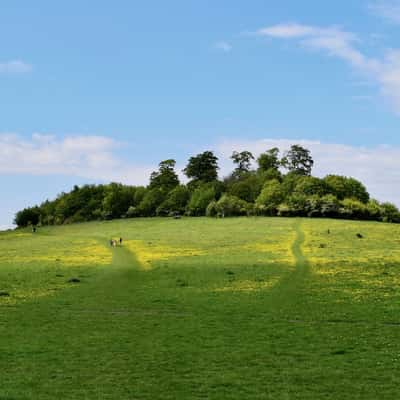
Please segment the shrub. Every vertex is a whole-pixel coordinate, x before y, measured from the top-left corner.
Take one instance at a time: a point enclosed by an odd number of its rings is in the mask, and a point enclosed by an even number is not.
[[[192,216],[198,216],[205,215],[206,209],[211,201],[215,200],[215,191],[212,185],[203,184],[196,189],[194,191],[188,204],[187,209],[188,214]]]
[[[160,188],[156,188],[147,191],[137,208],[139,215],[144,216],[155,216],[157,207],[164,201],[164,195]]]
[[[212,205],[208,211],[211,213],[216,211],[217,215],[224,216],[235,216],[248,215],[251,211],[252,205],[242,200],[237,197],[226,194],[224,194],[216,203]]]
[[[138,211],[136,207],[132,206],[130,206],[127,211],[126,213],[126,217],[128,218],[132,218],[137,216],[138,215]]]
[[[321,197],[320,206],[320,210],[321,216],[326,217],[337,217],[340,208],[340,204],[339,200],[335,196],[331,194],[327,194],[327,195]]]
[[[105,188],[105,193],[103,201],[103,205],[104,215],[111,215],[111,218],[118,218],[122,216],[126,212],[130,205],[133,205],[134,201],[135,192],[135,188],[127,186],[117,183],[112,183]]]
[[[299,179],[296,183],[294,190],[295,193],[301,194],[307,196],[317,195],[322,197],[329,192],[329,188],[325,181],[321,179],[315,177],[309,176],[304,176]]]
[[[322,180],[327,184],[329,188],[329,192],[334,195],[340,200],[344,200],[346,198],[350,198],[355,199],[365,204],[369,201],[369,194],[365,187],[362,183],[355,179],[337,175],[328,175]]]
[[[400,213],[398,209],[394,204],[387,202],[381,204],[381,212],[382,220],[385,222],[394,222],[399,223],[400,221]]]
[[[157,209],[157,215],[165,215],[163,216],[169,215],[172,213],[177,213],[184,214],[185,210],[190,197],[190,193],[186,186],[180,185],[175,187],[172,191],[169,192],[166,199]]]
[[[262,186],[262,181],[258,175],[248,173],[243,177],[238,180],[234,181],[230,183],[227,189],[228,194],[239,198],[247,202],[254,202],[260,193]]]
[[[284,199],[284,194],[281,183],[277,180],[272,180],[267,182],[266,182],[260,194],[256,200],[256,208],[258,213],[272,215],[276,214],[278,206]]]
[[[206,212],[206,216],[209,217],[215,217],[218,215],[218,211],[217,202],[218,201],[212,200],[207,207]]]
[[[294,193],[294,194],[288,197],[286,203],[287,207],[286,212],[287,215],[294,216],[302,216],[307,215],[308,209],[308,199],[306,195],[299,193]],[[286,209],[282,208],[281,207],[280,212],[281,214]]]
[[[359,200],[353,199],[345,199],[340,202],[339,215],[344,218],[355,219],[366,219],[368,216],[367,206]]]
[[[368,218],[372,220],[381,220],[382,216],[382,210],[381,206],[377,200],[373,200],[373,199],[366,204],[367,210]]]

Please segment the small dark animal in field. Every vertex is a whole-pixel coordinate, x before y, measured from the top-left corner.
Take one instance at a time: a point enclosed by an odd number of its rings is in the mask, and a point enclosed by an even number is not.
[[[327,233],[330,234],[330,229],[329,230],[328,228]]]
[[[358,233],[356,234],[357,238],[362,239],[364,236],[362,234]]]
[[[9,293],[4,291],[0,291],[0,297],[8,297],[11,295]]]
[[[177,279],[176,282],[176,286],[181,287],[186,287],[188,286],[188,282],[185,281],[181,279]]]
[[[229,275],[234,275],[234,272],[229,270],[225,273]]]
[[[335,351],[333,351],[331,353],[331,355],[343,355],[347,353],[347,351],[343,349]]]
[[[321,243],[319,246],[319,248],[325,248],[328,246],[325,244]]]
[[[72,278],[68,280],[68,283],[77,283],[81,282],[80,279],[76,278]]]
[[[180,213],[178,211],[174,211],[169,214],[173,219],[180,219],[181,217]]]

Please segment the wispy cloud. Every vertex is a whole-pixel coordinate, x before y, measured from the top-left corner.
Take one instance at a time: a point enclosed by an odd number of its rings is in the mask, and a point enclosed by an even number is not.
[[[216,49],[221,51],[227,53],[231,52],[233,47],[232,46],[231,44],[225,41],[219,41],[215,43],[214,46]]]
[[[389,99],[396,113],[400,113],[400,50],[392,49],[386,51],[383,57],[379,58],[374,58],[367,55],[360,49],[361,45],[360,39],[353,33],[345,31],[338,27],[318,27],[291,23],[289,24],[282,24],[259,29],[256,33],[257,36],[281,39],[286,39],[297,40],[300,45],[312,49],[324,52],[330,56],[341,59],[355,69],[365,77],[378,85],[382,95]]]
[[[376,15],[384,18],[389,21],[393,23],[400,24],[400,0],[380,0],[370,3],[368,7],[371,12]]]
[[[112,138],[101,136],[68,136],[60,139],[53,135],[34,134],[28,139],[12,134],[0,134],[0,174],[41,175],[63,175],[81,177],[101,181],[116,181],[135,184],[146,184],[150,173],[154,170],[154,166],[141,165],[137,166],[121,160],[116,153],[120,144]]]
[[[342,144],[323,143],[319,141],[278,139],[261,139],[263,140],[246,141],[226,140],[221,142],[217,145],[218,153],[222,162],[221,175],[228,174],[232,168],[229,158],[233,151],[249,150],[256,156],[270,148],[277,147],[283,151],[289,149],[292,144],[296,143],[310,149],[315,162],[314,174],[321,177],[331,173],[355,177],[366,184],[372,196],[382,201],[391,201],[400,206],[400,147],[380,145],[372,148],[351,146]]]
[[[11,60],[13,61],[0,62],[0,73],[13,73],[17,74],[22,73],[27,73],[32,71],[32,65],[31,65],[20,60]]]

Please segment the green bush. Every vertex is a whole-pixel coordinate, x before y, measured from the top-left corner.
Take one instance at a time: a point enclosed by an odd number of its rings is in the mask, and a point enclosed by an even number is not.
[[[394,204],[387,202],[380,204],[381,210],[381,216],[383,221],[386,222],[394,222],[399,223],[400,221],[400,213],[398,209]]]
[[[344,200],[346,198],[350,198],[355,199],[367,205],[370,197],[368,192],[364,185],[359,181],[353,178],[346,177],[337,175],[328,175],[322,180],[327,184],[329,188],[329,192],[334,195],[340,200]]]
[[[284,198],[284,192],[281,183],[277,180],[272,180],[267,182],[266,182],[260,194],[256,200],[256,207],[257,213],[261,214],[274,215],[277,213],[278,206],[283,202]]]
[[[214,217],[218,216],[218,211],[217,202],[216,200],[212,200],[209,204],[206,209],[206,216],[209,217]]]
[[[213,185],[204,184],[195,189],[191,197],[187,207],[187,211],[188,215],[195,216],[200,216],[205,215],[206,209],[210,202],[214,200],[216,195]]]
[[[249,215],[253,209],[252,205],[245,201],[237,197],[225,194],[216,202],[211,202],[207,208],[207,216],[219,216],[223,217]]]
[[[250,203],[253,203],[260,193],[263,185],[260,176],[253,173],[248,173],[239,179],[235,180],[231,182],[227,185],[227,193],[238,198]]]
[[[339,215],[344,218],[353,219],[367,219],[368,215],[368,209],[366,205],[360,201],[355,199],[351,199],[347,198],[340,202]]]
[[[176,213],[183,214],[185,211],[188,202],[190,198],[190,193],[187,187],[183,185],[178,185],[173,190],[168,193],[167,197],[163,203],[157,208],[157,215],[164,216],[170,215],[172,213]]]
[[[128,218],[132,218],[138,216],[138,211],[136,207],[132,206],[130,206],[127,211],[126,213],[126,217]]]
[[[317,195],[321,197],[328,193],[329,193],[329,187],[324,180],[316,177],[308,176],[304,176],[299,179],[296,183],[294,190],[294,194],[295,193],[307,196]]]
[[[157,188],[147,191],[137,208],[139,216],[155,216],[157,208],[164,200],[164,194],[161,189]]]

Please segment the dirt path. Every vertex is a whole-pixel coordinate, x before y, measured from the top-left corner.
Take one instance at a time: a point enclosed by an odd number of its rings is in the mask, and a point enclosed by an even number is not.
[[[296,220],[294,224],[294,229],[296,232],[296,238],[292,246],[292,252],[295,258],[296,262],[296,271],[301,275],[307,275],[309,271],[309,264],[307,259],[303,252],[302,246],[303,246],[305,240],[305,236],[303,231],[301,227],[301,220]]]

